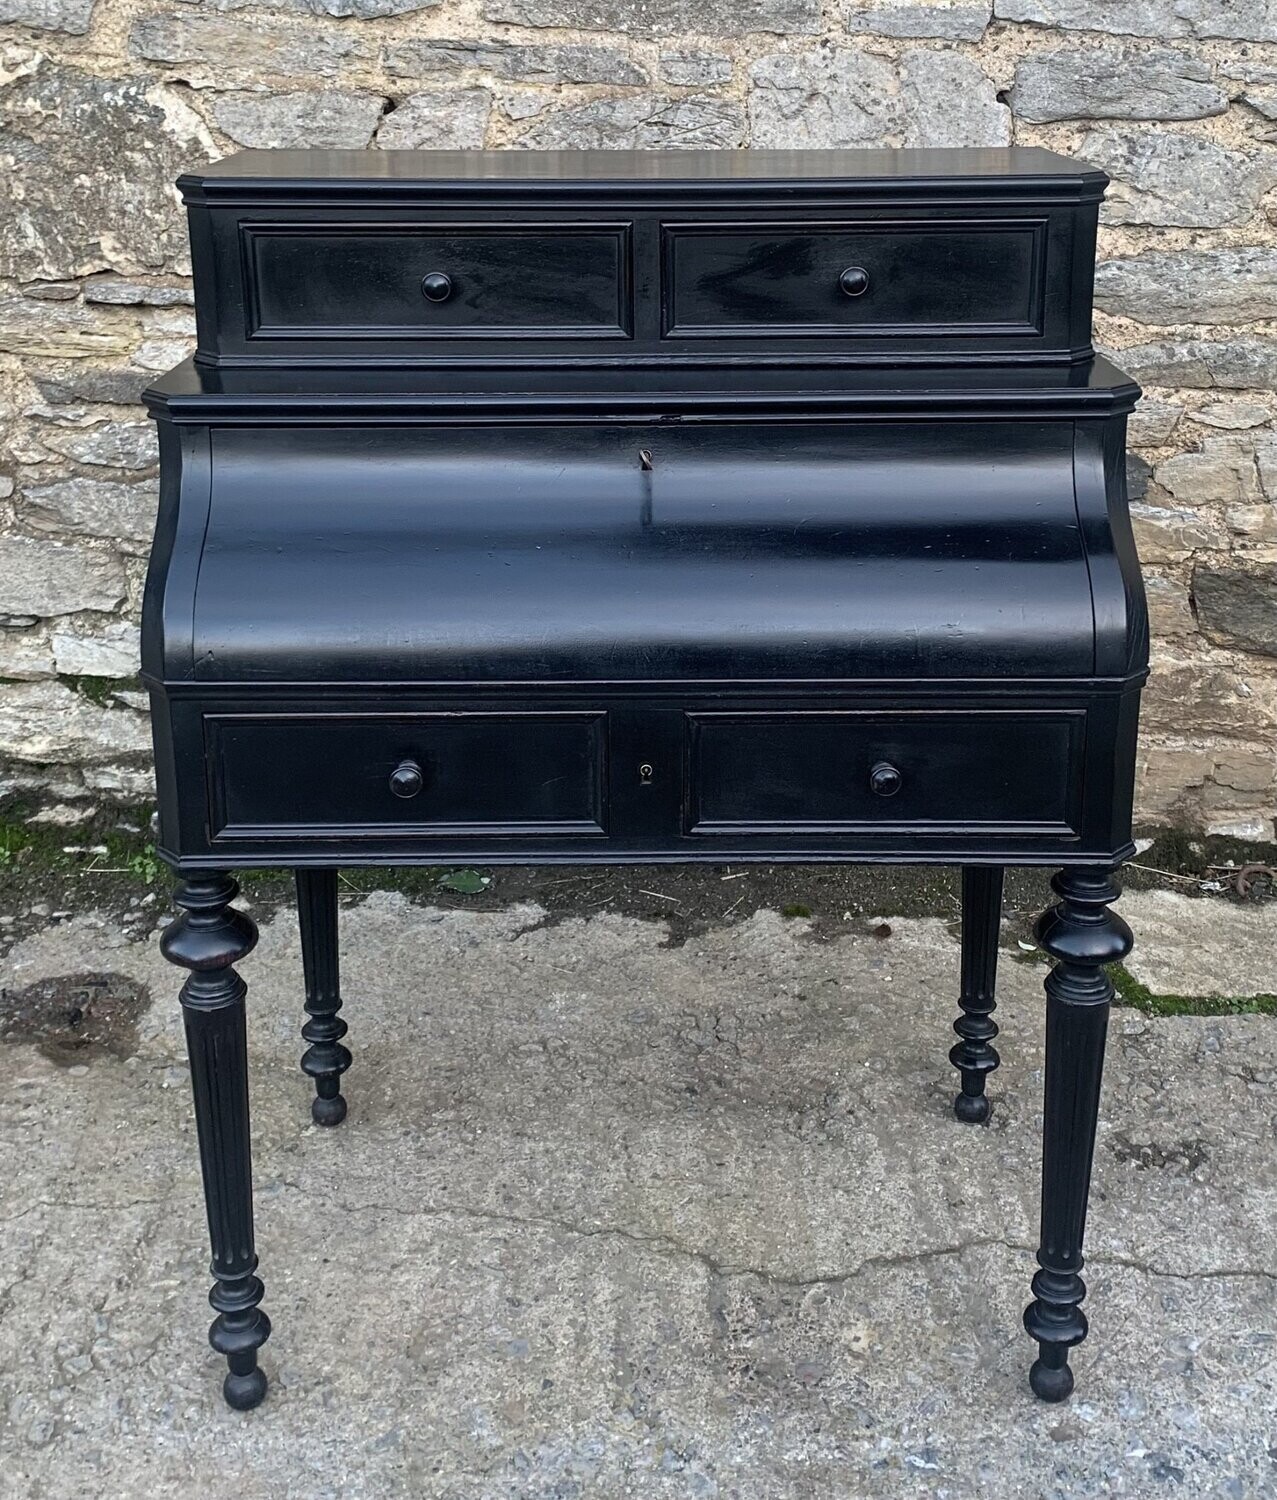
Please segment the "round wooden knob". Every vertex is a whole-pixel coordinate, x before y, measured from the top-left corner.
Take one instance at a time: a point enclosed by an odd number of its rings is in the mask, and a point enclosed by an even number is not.
[[[443,272],[428,272],[423,278],[421,284],[422,294],[429,300],[435,302],[442,302],[448,299],[452,291],[452,283],[450,277]]]
[[[412,760],[404,760],[392,772],[389,779],[389,787],[392,794],[402,799],[409,799],[416,796],[421,790],[424,784],[424,777],[420,765]]]
[[[858,297],[865,293],[869,285],[869,277],[867,272],[863,267],[853,266],[844,270],[839,277],[839,286],[843,293],[849,297]]]
[[[892,764],[882,760],[872,767],[869,780],[870,788],[875,795],[882,797],[891,797],[898,793],[902,784],[902,773]]]

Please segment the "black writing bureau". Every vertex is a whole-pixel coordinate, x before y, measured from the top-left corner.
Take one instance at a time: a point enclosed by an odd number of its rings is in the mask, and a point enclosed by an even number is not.
[[[1102,173],[1036,149],[801,153],[245,153],[183,179],[195,267],[198,353],[147,393],[161,435],[162,501],[145,606],[144,671],[152,697],[162,854],[182,880],[163,951],[179,967],[212,1249],[212,1346],[227,1358],[226,1400],[250,1408],[266,1394],[256,1355],[270,1332],[254,1253],[243,982],[234,966],[254,947],[254,924],[233,907],[238,866],[296,868],[305,970],[304,1070],[315,1079],[314,1120],[335,1126],[345,1114],[336,914],[337,866],[542,861],[927,861],[962,867],[964,936],[955,1047],[959,1120],[987,1118],[1002,867],[1052,865],[1058,900],[1037,926],[1049,971],[1041,1241],[1025,1327],[1039,1347],[1030,1384],[1047,1401],[1072,1389],[1068,1352],[1086,1336],[1081,1254],[1111,982],[1104,966],[1130,950],[1112,873],[1128,852],[1138,693],[1146,672],[1147,622],[1124,494],[1124,428],[1138,389],[1090,349],[1091,284]]]

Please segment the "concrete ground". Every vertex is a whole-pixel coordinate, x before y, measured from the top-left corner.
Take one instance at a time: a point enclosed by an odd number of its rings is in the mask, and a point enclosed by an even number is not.
[[[807,1500],[878,1496],[1277,1496],[1277,1017],[1155,1018],[1125,1008],[1114,1013],[1088,1238],[1091,1338],[1075,1358],[1079,1390],[1065,1407],[1036,1404],[1024,1382],[1032,1350],[1020,1327],[1035,1241],[1042,1047],[1041,969],[1012,944],[1001,967],[1002,1058],[989,1128],[956,1124],[947,1061],[959,949],[942,921],[912,917],[824,938],[808,923],[763,910],[673,942],[663,924],[605,914],[547,921],[536,906],[444,912],[378,893],[344,908],[350,1116],[335,1132],[312,1128],[299,1060],[300,960],[291,913],[263,914],[262,944],[248,962],[259,1249],[275,1333],[263,1352],[272,1392],[260,1410],[236,1415],[220,1402],[221,1365],[205,1344],[206,1245],[174,975],[134,925],[86,914],[46,926],[12,948],[2,978],[21,1014],[0,1057],[0,1493],[8,1500],[136,1497],[491,1500],[643,1496]],[[1150,892],[1123,901],[1141,943],[1130,968],[1157,990],[1235,994],[1277,989],[1277,908]],[[41,1016],[94,989],[81,975],[115,976],[88,1005],[95,1044],[67,1053],[41,1031]]]

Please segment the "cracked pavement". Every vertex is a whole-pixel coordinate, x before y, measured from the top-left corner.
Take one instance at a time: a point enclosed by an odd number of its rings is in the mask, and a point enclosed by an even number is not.
[[[247,962],[258,1242],[274,1333],[262,1356],[273,1385],[263,1408],[238,1415],[220,1402],[221,1363],[207,1347],[207,1250],[176,987],[154,944],[93,913],[51,925],[13,947],[2,974],[10,989],[83,973],[111,974],[149,994],[120,1045],[67,1054],[29,1042],[5,1044],[0,1132],[0,1494],[9,1500],[145,1497],[482,1500],[702,1497],[808,1500],[872,1497],[1277,1496],[1277,1018],[1159,1018],[1114,1011],[1088,1236],[1090,1338],[1074,1358],[1079,1388],[1067,1406],[1037,1404],[1024,1380],[1033,1349],[1020,1327],[1036,1239],[1043,968],[1002,953],[995,1115],[987,1128],[960,1126],[950,1113],[958,945],[939,919],[896,920],[831,940],[767,910],[671,944],[663,924],[603,914],[546,924],[538,907],[436,911],[383,892],[343,907],[343,989],[355,1063],[345,1082],[350,1117],[331,1132],[312,1127],[300,1059],[301,960],[292,913],[262,914],[262,943]],[[1274,910],[1146,892],[1122,901],[1139,943],[1130,968],[1190,994],[1275,987]]]

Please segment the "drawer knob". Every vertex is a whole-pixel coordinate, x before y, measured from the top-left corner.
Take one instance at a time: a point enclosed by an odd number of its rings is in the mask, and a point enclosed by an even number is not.
[[[409,799],[416,796],[421,790],[424,784],[424,777],[421,767],[414,761],[409,759],[401,762],[390,775],[389,786],[391,793],[402,799]]]
[[[853,266],[844,270],[839,277],[839,287],[849,297],[859,297],[865,293],[869,285],[869,277],[867,272],[863,267]]]
[[[453,289],[450,277],[443,272],[428,272],[423,278],[421,284],[422,294],[430,301],[440,303],[447,300]]]
[[[891,797],[898,793],[902,784],[902,773],[893,765],[885,761],[875,763],[870,772],[869,782],[871,791],[876,795],[882,797]]]

